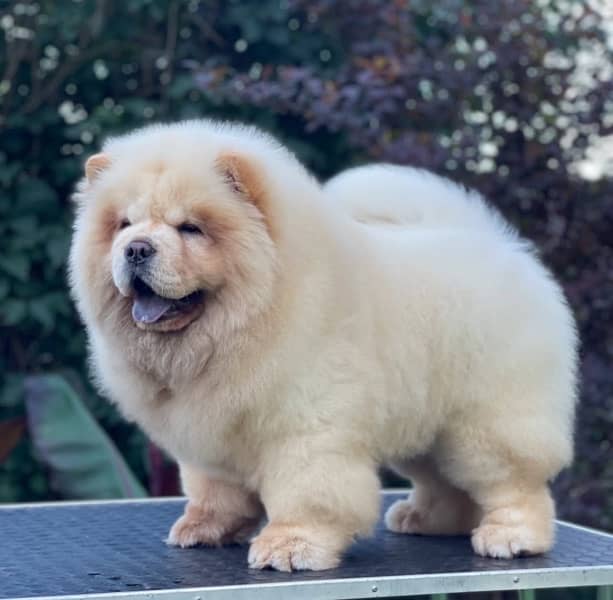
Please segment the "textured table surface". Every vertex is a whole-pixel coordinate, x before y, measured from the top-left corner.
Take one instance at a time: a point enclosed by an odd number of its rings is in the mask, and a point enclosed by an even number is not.
[[[468,538],[427,537],[400,535],[387,532],[379,522],[374,538],[359,541],[352,546],[339,569],[320,572],[284,573],[248,570],[246,562],[247,547],[181,549],[166,547],[164,539],[171,524],[182,512],[184,500],[73,504],[0,508],[0,598],[87,596],[91,598],[118,592],[120,597],[191,599],[224,598],[354,598],[442,592],[613,584],[613,536],[558,523],[556,546],[547,556],[509,560],[484,559],[473,555]],[[399,496],[384,494],[382,510]]]

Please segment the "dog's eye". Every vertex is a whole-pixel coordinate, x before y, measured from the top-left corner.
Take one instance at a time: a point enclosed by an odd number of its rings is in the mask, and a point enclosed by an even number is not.
[[[119,228],[120,230],[130,226],[131,224],[129,220],[125,218],[121,220],[119,224]]]
[[[186,222],[184,223],[183,223],[178,226],[178,230],[182,233],[195,234],[200,234],[202,233],[201,229],[197,226],[191,223]]]

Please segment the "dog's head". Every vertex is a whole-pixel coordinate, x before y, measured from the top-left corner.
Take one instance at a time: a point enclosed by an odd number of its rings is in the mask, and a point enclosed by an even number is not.
[[[260,154],[264,150],[274,155],[278,150],[270,141],[255,133],[226,131],[201,122],[149,128],[107,143],[101,153],[90,157],[85,166],[85,175],[75,195],[78,207],[70,260],[73,292],[87,325],[100,328],[127,340],[141,335],[168,345],[168,338],[189,334],[191,344],[197,343],[199,333],[215,337],[244,326],[270,305],[277,266],[277,247],[275,239],[275,219],[270,203],[271,190]]]

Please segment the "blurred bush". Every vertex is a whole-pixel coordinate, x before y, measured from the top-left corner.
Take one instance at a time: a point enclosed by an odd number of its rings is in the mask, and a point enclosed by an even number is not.
[[[480,189],[528,236],[537,242],[546,260],[563,283],[581,328],[583,383],[576,464],[555,482],[562,515],[590,524],[613,528],[612,393],[613,315],[612,180],[586,181],[577,176],[576,166],[590,143],[612,127],[611,57],[601,16],[587,3],[576,0],[444,0],[434,3],[423,0],[266,0],[256,3],[215,1],[85,0],[78,2],[3,2],[0,24],[5,34],[0,53],[0,237],[0,406],[9,417],[23,414],[23,375],[34,372],[71,367],[84,375],[84,336],[66,292],[65,263],[72,212],[67,199],[85,157],[98,147],[101,137],[150,121],[207,115],[249,120],[279,135],[322,178],[352,164],[377,159],[424,166]],[[33,458],[27,437],[12,452],[0,483],[0,500],[44,497],[49,492],[45,475]],[[141,435],[121,421],[110,406],[96,399],[88,404],[144,482],[148,478]]]

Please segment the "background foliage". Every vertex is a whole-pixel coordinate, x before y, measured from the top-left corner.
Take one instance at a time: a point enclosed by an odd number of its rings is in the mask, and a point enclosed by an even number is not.
[[[482,190],[523,233],[537,242],[547,262],[563,282],[581,329],[583,380],[576,463],[555,482],[562,515],[587,523],[613,529],[613,374],[610,367],[613,353],[613,209],[611,180],[588,181],[578,176],[576,166],[595,137],[608,133],[613,123],[611,95],[611,52],[601,15],[583,0],[444,0],[434,3],[423,0],[262,0],[256,3],[216,1],[107,0],[0,2],[0,302],[0,410],[9,418],[24,414],[23,380],[27,374],[62,371],[86,384],[85,337],[67,293],[65,266],[72,216],[69,195],[86,156],[96,151],[103,137],[155,120],[172,120],[203,115],[252,121],[281,137],[322,178],[352,164],[380,160],[424,166]],[[31,439],[25,435],[3,464],[0,479],[0,501],[41,499],[52,495],[47,474],[33,455]],[[143,482],[164,489],[150,473],[142,436],[119,418],[113,409],[85,388],[84,400]]]

